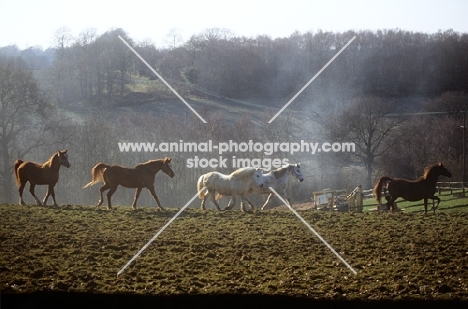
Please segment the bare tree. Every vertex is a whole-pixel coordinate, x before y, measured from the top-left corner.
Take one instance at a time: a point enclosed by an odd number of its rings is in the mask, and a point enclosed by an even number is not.
[[[48,71],[50,82],[52,88],[54,100],[58,105],[64,105],[71,102],[74,98],[75,89],[78,89],[75,84],[73,78],[73,73],[76,69],[74,66],[73,57],[70,48],[73,39],[68,28],[62,27],[55,32],[55,58],[51,67]]]
[[[183,38],[181,32],[180,34],[180,29],[176,28],[171,28],[167,34],[165,40],[165,42],[170,49],[174,49],[183,42]]]
[[[450,115],[444,114],[428,114],[424,115],[413,115],[398,129],[401,133],[401,137],[398,142],[392,146],[391,151],[389,151],[378,160],[385,164],[379,164],[383,173],[390,173],[401,178],[414,179],[422,175],[423,170],[426,166],[437,163],[442,162],[453,172],[453,180],[457,182],[459,175],[458,171],[462,172],[462,121]]]
[[[399,137],[396,129],[403,123],[404,119],[400,117],[389,117],[389,113],[396,112],[394,104],[387,100],[371,96],[357,98],[353,103],[351,108],[344,112],[340,122],[342,125],[339,134],[346,141],[355,143],[356,149],[355,156],[364,163],[367,173],[366,186],[371,188],[374,163],[376,158],[381,156],[391,148]]]
[[[45,110],[46,105],[39,91],[37,84],[30,71],[16,68],[13,61],[9,61],[0,57],[0,149],[2,160],[0,163],[2,172],[0,178],[0,183],[2,187],[4,196],[6,201],[11,201],[12,181],[11,175],[13,166],[14,156],[22,157],[36,147],[41,143],[41,137],[44,132],[44,126],[42,121],[46,116]]]

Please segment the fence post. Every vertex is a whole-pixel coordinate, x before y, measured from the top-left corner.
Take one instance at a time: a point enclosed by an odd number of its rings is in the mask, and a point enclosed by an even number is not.
[[[357,212],[361,213],[363,210],[363,198],[362,185],[358,185],[356,192],[356,200]]]

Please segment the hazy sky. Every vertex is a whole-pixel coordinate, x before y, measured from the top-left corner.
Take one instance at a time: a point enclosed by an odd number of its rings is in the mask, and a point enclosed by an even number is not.
[[[39,45],[45,48],[53,45],[54,35],[59,28],[67,27],[74,36],[87,29],[94,28],[99,35],[112,28],[122,28],[136,41],[150,40],[158,46],[164,44],[167,34],[175,27],[186,41],[191,35],[198,34],[209,28],[225,28],[231,30],[235,35],[251,37],[266,34],[273,38],[288,36],[295,31],[303,32],[321,30],[339,32],[350,30],[400,29],[418,32],[432,33],[442,30],[454,29],[454,31],[468,33],[468,0],[395,0],[391,1],[365,0],[351,0],[347,1],[331,0],[312,1],[302,0],[277,1],[273,0],[240,0],[230,1],[190,0],[145,1],[139,0],[124,1],[78,0],[0,0],[0,46],[15,44],[22,48]]]

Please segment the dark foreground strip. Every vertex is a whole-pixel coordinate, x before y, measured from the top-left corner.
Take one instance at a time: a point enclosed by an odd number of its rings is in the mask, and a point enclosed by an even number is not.
[[[349,308],[399,308],[422,308],[426,309],[437,308],[468,308],[468,302],[451,300],[447,301],[360,301],[338,300],[317,300],[299,297],[264,295],[238,294],[192,295],[162,296],[164,295],[151,296],[128,294],[105,294],[58,292],[38,292],[25,294],[17,293],[0,293],[0,308],[4,309],[17,308],[21,309],[50,308],[80,308],[84,309],[95,308],[235,308],[239,309],[248,308]]]

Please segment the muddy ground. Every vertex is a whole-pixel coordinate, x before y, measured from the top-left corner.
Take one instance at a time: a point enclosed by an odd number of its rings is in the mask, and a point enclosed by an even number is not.
[[[187,209],[117,277],[117,272],[175,215],[178,209],[158,211],[154,208],[142,208],[134,212],[128,207],[120,207],[111,211],[91,206],[63,205],[56,207],[23,206],[0,204],[0,286],[2,307],[66,306],[71,301],[82,306],[92,306],[100,302],[124,307],[142,304],[146,307],[173,305],[178,303],[227,305],[276,304],[283,300],[286,304],[302,304],[315,303],[352,305],[407,304],[423,303],[427,306],[458,306],[468,301],[468,211],[440,212],[435,214],[366,212],[362,213],[340,213],[303,210],[297,211],[348,264],[350,269],[289,210],[256,211],[252,213],[242,213],[238,210],[221,212],[210,210]]]

